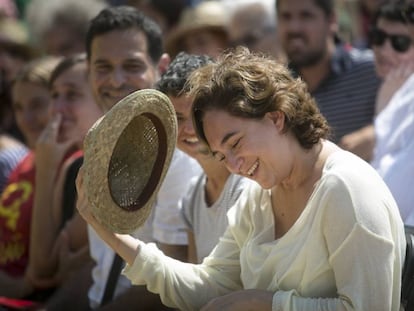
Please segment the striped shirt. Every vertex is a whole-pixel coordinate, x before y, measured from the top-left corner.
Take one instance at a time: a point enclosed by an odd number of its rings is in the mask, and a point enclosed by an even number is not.
[[[0,194],[2,193],[7,182],[9,176],[12,171],[23,158],[27,154],[28,150],[25,146],[15,146],[17,147],[6,148],[0,151]]]
[[[331,72],[319,85],[312,93],[317,102],[319,108],[321,112],[327,120],[332,130],[332,140],[337,143],[343,136],[359,129],[365,126],[373,123],[375,108],[376,95],[380,84],[380,80],[375,71],[373,54],[371,50],[360,50],[353,48],[350,49],[343,46],[339,45],[336,50],[331,62]]]

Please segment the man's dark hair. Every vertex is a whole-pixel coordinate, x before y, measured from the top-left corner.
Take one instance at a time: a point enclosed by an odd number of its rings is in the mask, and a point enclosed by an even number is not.
[[[203,66],[213,62],[213,59],[208,56],[204,55],[194,55],[188,54],[184,52],[180,52],[174,59],[170,64],[168,68],[156,85],[156,89],[157,89],[165,94],[177,97],[186,92],[186,83],[191,73],[197,69]]]
[[[374,16],[373,21],[371,26],[374,27],[377,25],[378,19],[382,18],[388,21],[402,23],[406,25],[407,21],[403,13],[403,9],[404,10],[406,6],[404,3],[400,2],[387,2],[380,6],[376,12]]]
[[[88,60],[90,60],[92,42],[95,37],[114,31],[135,28],[140,31],[146,36],[148,44],[148,53],[154,63],[158,62],[163,52],[162,32],[157,23],[140,11],[130,6],[115,6],[103,9],[91,22],[86,37],[86,51]]]
[[[332,15],[335,11],[335,7],[334,2],[333,0],[312,0],[315,5],[324,11],[325,15],[328,16]],[[278,9],[278,7],[280,4],[281,0],[277,0],[276,3],[276,9]],[[290,0],[286,0],[284,1],[288,1]]]
[[[86,54],[84,53],[77,53],[64,58],[58,63],[51,73],[48,83],[49,84],[49,88],[51,89],[53,84],[58,77],[71,68],[80,63],[82,63],[86,62]]]

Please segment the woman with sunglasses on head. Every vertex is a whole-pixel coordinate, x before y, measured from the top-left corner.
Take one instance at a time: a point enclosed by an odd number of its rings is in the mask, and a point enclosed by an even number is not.
[[[373,157],[371,163],[387,184],[397,202],[403,220],[406,225],[414,226],[414,193],[411,188],[414,181],[414,128],[414,21],[412,11],[406,12],[404,4],[391,3],[381,6],[377,14],[375,26],[376,31],[372,32],[371,38],[375,55],[375,60],[378,74],[385,78],[378,94],[379,113],[375,120],[374,125],[376,140]]]

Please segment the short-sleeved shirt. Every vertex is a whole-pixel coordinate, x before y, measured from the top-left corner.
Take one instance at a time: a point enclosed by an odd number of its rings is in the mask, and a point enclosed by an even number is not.
[[[28,149],[24,146],[18,146],[14,147],[8,148],[0,151],[0,194],[2,193],[9,177],[12,171],[28,152]]]
[[[225,231],[228,225],[227,214],[228,210],[235,204],[241,193],[246,185],[253,181],[239,175],[230,174],[218,199],[210,207],[206,202],[205,186],[206,184],[206,175],[204,174],[192,180],[188,193],[181,203],[183,217],[188,229],[193,231],[196,246],[198,263],[201,263],[204,257],[208,256],[219,240]]]

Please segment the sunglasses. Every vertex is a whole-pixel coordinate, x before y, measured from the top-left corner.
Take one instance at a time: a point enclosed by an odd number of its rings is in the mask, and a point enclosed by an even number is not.
[[[410,47],[412,43],[412,39],[407,35],[395,35],[389,34],[382,30],[377,28],[375,28],[370,31],[369,36],[369,40],[372,45],[378,46],[382,46],[388,38],[390,40],[392,48],[396,51],[400,53],[403,53],[407,51]]]
[[[409,3],[405,8],[402,13],[405,19],[408,23],[414,23],[414,3]]]

